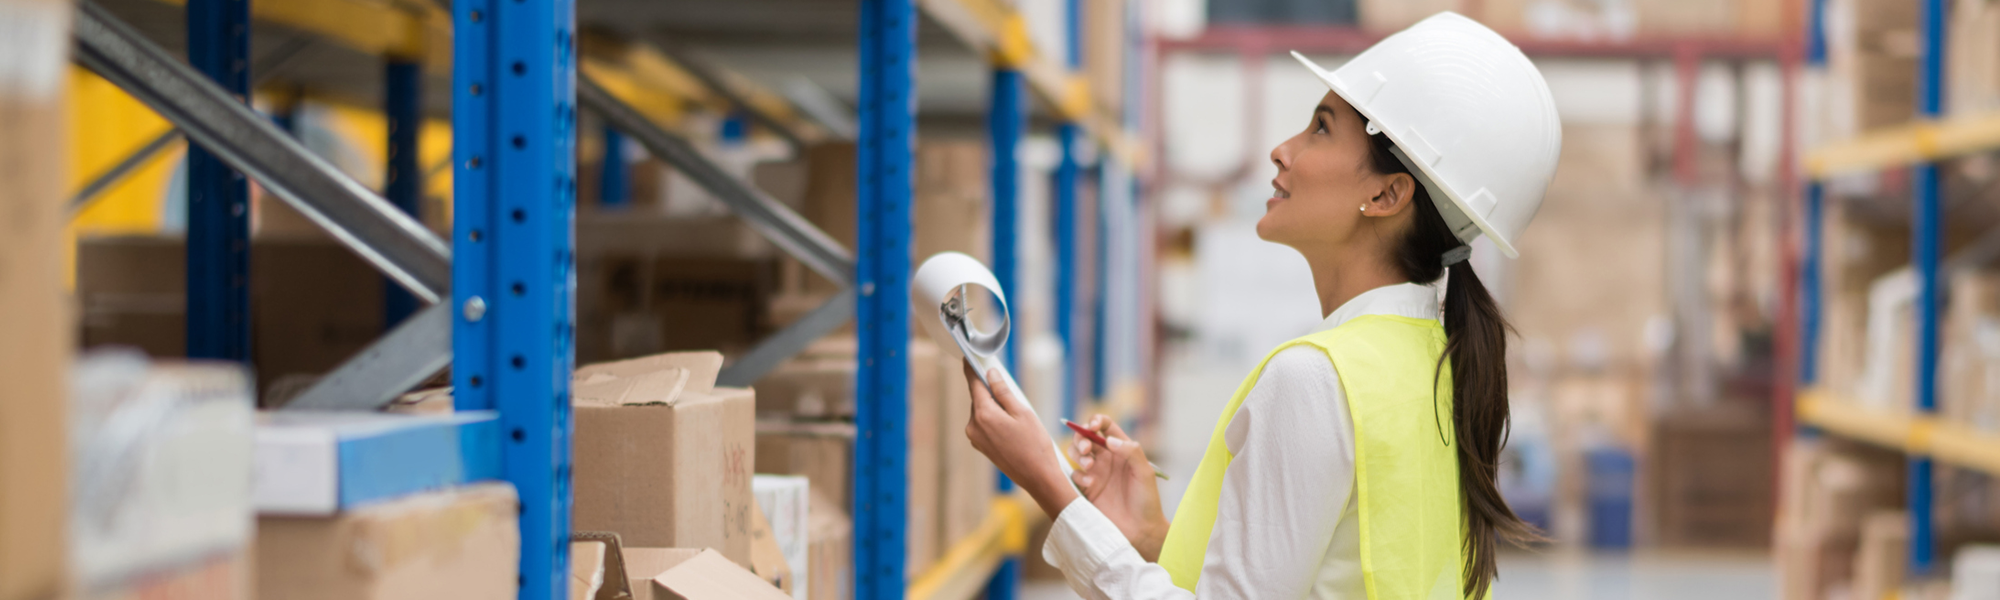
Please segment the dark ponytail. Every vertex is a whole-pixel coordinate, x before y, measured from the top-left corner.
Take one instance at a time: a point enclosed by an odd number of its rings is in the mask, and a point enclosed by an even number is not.
[[[1461,496],[1467,526],[1464,591],[1467,598],[1483,599],[1497,575],[1497,541],[1505,540],[1518,546],[1544,539],[1537,530],[1517,517],[1501,496],[1496,481],[1498,457],[1505,441],[1509,417],[1508,386],[1506,368],[1506,335],[1511,328],[1467,260],[1444,266],[1444,254],[1463,245],[1453,234],[1423,184],[1417,184],[1413,196],[1414,225],[1392,255],[1401,274],[1416,283],[1429,284],[1448,274],[1441,318],[1448,341],[1438,369],[1448,359],[1453,377],[1452,417],[1454,446],[1457,450]],[[1391,151],[1393,144],[1385,135],[1370,135],[1372,169],[1382,174],[1411,172]]]

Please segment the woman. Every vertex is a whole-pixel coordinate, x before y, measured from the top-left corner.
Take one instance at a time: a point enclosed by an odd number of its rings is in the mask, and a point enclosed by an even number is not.
[[[1154,479],[1139,445],[1101,415],[1088,424],[1109,437],[1109,450],[1078,440],[1071,450],[1081,468],[1071,481],[1062,474],[1047,433],[1002,385],[971,385],[975,410],[966,434],[1055,520],[1043,553],[1087,599],[1213,598],[1485,598],[1496,575],[1496,542],[1535,540],[1536,532],[1514,515],[1496,490],[1495,467],[1508,420],[1504,319],[1466,260],[1472,240],[1483,234],[1510,258],[1552,175],[1560,142],[1559,124],[1546,84],[1524,55],[1491,30],[1455,14],[1442,13],[1388,38],[1331,73],[1296,55],[1332,89],[1318,101],[1305,128],[1270,152],[1279,172],[1258,235],[1301,252],[1310,266],[1325,320],[1315,333],[1279,346],[1245,379],[1226,409],[1171,524],[1162,515]],[[1443,279],[1442,307],[1434,284]]]

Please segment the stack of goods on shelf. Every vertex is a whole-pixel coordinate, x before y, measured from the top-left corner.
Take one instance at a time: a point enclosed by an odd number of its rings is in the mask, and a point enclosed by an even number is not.
[[[1908,340],[1913,318],[1909,314],[1914,288],[1908,269],[1910,243],[1908,226],[1896,221],[1873,218],[1861,211],[1866,205],[1828,201],[1823,224],[1821,343],[1817,372],[1820,387],[1834,397],[1884,406],[1907,407],[1910,386],[1893,383],[1908,380],[1908,362],[1913,354]],[[1864,371],[1877,356],[1890,363],[1877,369],[1892,367],[1903,375],[1882,374],[1890,380],[1864,386]],[[1899,276],[1906,284],[1892,289],[1883,280]],[[1880,394],[1900,394],[1892,398],[1868,398],[1870,386]]]
[[[2000,109],[2000,3],[1993,0],[1960,0],[1949,3],[1951,12],[1947,21],[1945,67],[1945,108],[1952,116],[1986,114]]]
[[[1762,546],[1768,543],[1773,520],[1771,438],[1768,417],[1746,407],[1748,402],[1729,402],[1712,410],[1678,411],[1659,417],[1652,442],[1654,505],[1658,542],[1665,545],[1698,546]]]
[[[783,597],[803,575],[795,572],[753,491],[752,465],[756,462],[755,393],[750,389],[715,386],[723,355],[710,351],[663,354],[578,367],[571,385],[574,411],[573,464],[573,530],[612,533],[621,540],[625,574],[654,597],[711,597],[688,591],[709,585],[758,597]],[[788,507],[803,506],[802,489],[786,494],[773,490],[774,498],[789,498]],[[799,514],[786,512],[787,539],[797,536]]]
[[[500,479],[501,431],[494,411],[451,412],[448,390],[422,392],[394,405],[390,413],[278,411],[258,415],[253,495],[258,512],[256,582],[259,597],[389,600],[426,597],[505,598],[515,595],[520,550],[517,492]]]
[[[1903,0],[1845,0],[1828,3],[1824,19],[1827,58],[1826,118],[1818,130],[1822,140],[1846,139],[1864,131],[1907,123],[1914,119],[1920,37],[1917,30],[1920,3]]]
[[[970,417],[969,389],[959,360],[941,352],[927,339],[912,339],[909,348],[908,480],[905,575],[913,578],[984,522],[995,493],[996,472],[990,461],[973,449],[961,431]],[[814,494],[839,507],[850,506],[854,434],[855,347],[852,337],[834,337],[818,343],[758,381],[757,471],[803,475],[810,479]]]
[[[220,600],[251,598],[253,411],[248,377],[239,367],[222,363],[152,363],[134,351],[111,351],[86,355],[73,370],[71,416],[68,560],[81,598],[111,600],[134,598],[212,598]],[[42,539],[41,552],[62,555],[60,535]],[[57,451],[64,428],[51,428],[45,453]],[[63,478],[54,476],[13,487],[44,487]]]
[[[635,212],[631,214],[581,216],[577,224],[577,345],[579,361],[590,362],[676,351],[716,349],[732,354],[746,350],[775,328],[765,317],[777,279],[776,255],[769,242],[733,216],[673,216]]]
[[[0,394],[0,600],[50,598],[64,594],[68,554],[62,534],[67,514],[68,422],[65,400],[69,362],[74,347],[64,286],[63,230],[68,217],[63,207],[70,175],[65,132],[72,124],[65,118],[67,45],[59,37],[49,43],[0,44],[0,59],[12,73],[46,73],[47,77],[0,77],[0,172],[6,173],[7,184],[0,190],[0,272],[0,342],[0,377],[7,382]],[[23,32],[65,32],[72,6],[58,0],[37,0],[10,5],[9,29]]]
[[[303,389],[303,382],[329,371],[380,337],[387,329],[384,312],[387,279],[351,251],[332,240],[258,235],[251,242],[251,357],[264,406],[281,404],[283,399],[269,396],[275,389]],[[165,236],[84,238],[77,243],[76,295],[82,310],[81,343],[85,348],[110,345],[138,347],[156,358],[186,355],[186,260],[183,239]]]
[[[1900,567],[1908,556],[1907,543],[1907,518],[1902,512],[1904,477],[1902,455],[1841,440],[1824,438],[1794,440],[1787,448],[1779,482],[1782,500],[1774,533],[1782,596],[1788,600],[1818,600],[1831,597],[1843,588],[1852,592],[1848,597],[1884,597],[1882,588],[1900,582]],[[1861,595],[1864,586],[1875,591],[1869,595]]]

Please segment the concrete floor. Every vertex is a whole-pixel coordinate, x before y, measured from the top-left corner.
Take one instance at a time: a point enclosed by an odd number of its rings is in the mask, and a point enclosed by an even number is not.
[[[1769,556],[1761,553],[1732,553],[1647,552],[1614,554],[1550,551],[1541,553],[1511,553],[1502,558],[1501,579],[1495,587],[1494,600],[1650,600],[1697,598],[1703,600],[1764,600],[1777,597],[1776,576]],[[1024,583],[1020,600],[1066,600],[1078,598],[1062,581],[1032,581]]]

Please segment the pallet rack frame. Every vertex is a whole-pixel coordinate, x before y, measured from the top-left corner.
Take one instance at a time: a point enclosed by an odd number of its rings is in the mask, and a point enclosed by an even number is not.
[[[1919,5],[1919,59],[1916,119],[1909,124],[1870,132],[1820,146],[1804,157],[1803,166],[1810,180],[1804,192],[1804,226],[1798,268],[1800,326],[1797,331],[1800,359],[1796,376],[1803,391],[1796,409],[1800,435],[1834,434],[1900,451],[1909,458],[1907,499],[1911,530],[1909,573],[1918,578],[1934,575],[1937,564],[1933,502],[1935,462],[1943,462],[2000,475],[2000,437],[1936,418],[1941,293],[1946,271],[1958,267],[1962,257],[1942,258],[1942,191],[1937,160],[2000,147],[2000,112],[1941,119],[1945,28],[1942,0],[1923,0]],[[1906,165],[1912,168],[1912,257],[1918,281],[1913,406],[1906,410],[1866,409],[1818,389],[1820,370],[1817,364],[1823,298],[1825,177],[1847,172],[1868,171]],[[1824,66],[1824,0],[1813,0],[1805,43],[1810,66]],[[1969,254],[1990,253],[1989,240],[1981,240]]]
[[[902,571],[904,443],[898,416],[906,400],[907,287],[914,120],[915,0],[868,0],[864,3],[860,261],[753,187],[722,174],[684,140],[659,128],[576,70],[573,0],[461,0],[451,3],[454,203],[453,250],[417,222],[421,177],[415,151],[422,69],[438,57],[421,47],[429,15],[399,7],[386,16],[344,12],[342,18],[397,19],[415,34],[386,42],[300,13],[276,11],[280,19],[389,57],[384,110],[390,121],[388,188],[379,196],[316,157],[238,100],[248,93],[250,0],[192,0],[208,17],[190,19],[191,32],[231,32],[224,36],[192,35],[191,51],[234,79],[227,88],[206,80],[87,0],[79,6],[77,60],[144,101],[175,127],[97,178],[71,201],[75,208],[182,135],[202,153],[213,152],[223,177],[194,177],[193,192],[248,186],[240,170],[312,220],[403,288],[384,297],[392,313],[416,313],[286,407],[356,409],[408,388],[451,363],[459,409],[497,409],[502,415],[503,472],[522,497],[521,598],[560,598],[566,575],[570,492],[568,371],[572,371],[576,108],[588,108],[705,187],[816,271],[859,285],[812,313],[740,362],[764,365],[724,378],[748,380],[858,312],[864,334],[861,375],[864,397],[856,489],[873,497],[856,507],[857,580],[863,597],[963,595],[965,574],[933,570],[906,591]],[[1073,76],[1035,60],[1014,12],[981,0],[925,1],[932,17],[974,16],[978,31],[958,30],[976,48],[995,50],[994,162],[996,267],[1013,282],[1019,142],[1030,110],[1025,93],[1034,89],[1064,117],[1067,137],[1092,136],[1128,165],[1137,161],[1124,130],[1089,112]],[[955,545],[941,563],[994,573],[986,589],[996,598],[1012,597],[1029,517],[1017,498],[1002,497],[978,534]],[[226,308],[232,305],[217,290],[246,290],[247,245],[203,232],[190,244],[230,249],[235,262],[200,257],[193,262],[221,270],[190,285],[190,300]],[[190,332],[247,333],[247,310],[236,302],[236,330],[191,322]],[[247,239],[247,207],[223,203],[238,230]],[[1071,70],[1076,66],[1077,4],[1071,0]],[[1073,207],[1076,167],[1072,161],[1064,193]],[[772,116],[755,113],[759,124],[784,129]],[[729,102],[748,104],[742,96],[722,88]],[[232,358],[248,360],[247,343]]]

